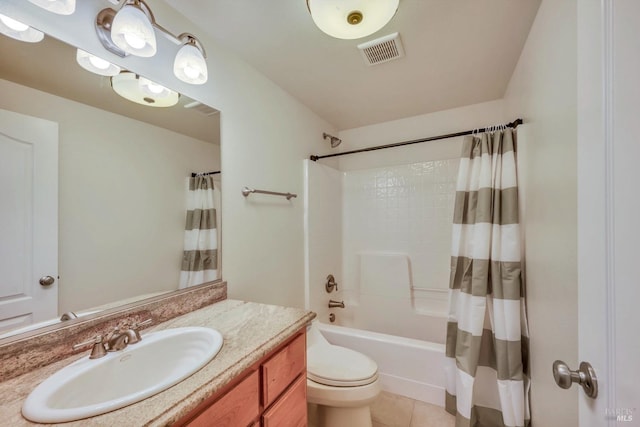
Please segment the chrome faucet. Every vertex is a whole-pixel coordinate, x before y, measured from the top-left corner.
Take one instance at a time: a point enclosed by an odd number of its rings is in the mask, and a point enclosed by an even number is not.
[[[107,343],[107,351],[110,352],[118,351],[122,350],[128,346],[129,342],[129,336],[126,331],[121,333],[119,328],[115,328],[112,332],[108,334],[106,339]]]
[[[334,289],[338,292],[338,284],[335,280],[334,276],[330,273],[327,277],[327,280],[325,284],[325,288],[327,293],[331,293]]]
[[[93,344],[91,354],[89,358],[92,359],[97,359],[103,357],[107,354],[107,350],[103,341],[102,335],[97,335],[92,339],[72,346],[72,350],[76,350],[80,348],[85,347],[90,344]]]
[[[78,317],[74,312],[70,311],[69,312],[65,312],[60,318],[60,321],[66,321],[78,318]]]
[[[109,352],[120,351],[124,349],[130,344],[134,344],[138,342],[142,339],[138,329],[142,326],[147,325],[152,323],[152,319],[148,319],[140,323],[134,322],[121,333],[119,326],[105,336],[98,335],[89,340],[72,346],[73,350],[77,350],[90,344],[93,344],[90,359],[95,359],[103,357]]]
[[[329,300],[328,307],[331,308],[345,308],[345,306],[344,301],[341,301]]]
[[[153,323],[153,320],[151,318],[139,323],[134,321],[129,328],[125,331],[128,337],[128,344],[134,344],[142,340],[142,338],[139,332],[139,328]]]

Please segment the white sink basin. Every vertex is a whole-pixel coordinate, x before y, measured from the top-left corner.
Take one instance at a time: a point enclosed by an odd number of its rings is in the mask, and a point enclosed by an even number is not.
[[[198,327],[185,327],[163,330],[143,335],[142,340],[129,346],[122,351],[112,352],[101,358],[92,360],[87,356],[61,369],[36,387],[26,399],[22,408],[23,417],[35,422],[50,423],[73,421],[105,413],[148,398],[180,382],[207,364],[219,351],[223,343],[223,339],[220,333],[214,329]]]

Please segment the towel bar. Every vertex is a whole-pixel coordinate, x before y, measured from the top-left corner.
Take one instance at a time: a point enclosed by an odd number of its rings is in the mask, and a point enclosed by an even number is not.
[[[250,194],[255,193],[273,195],[286,197],[287,200],[290,200],[292,198],[296,198],[297,194],[277,192],[268,191],[264,190],[253,189],[248,187],[244,187],[242,190],[242,195],[247,198]]]

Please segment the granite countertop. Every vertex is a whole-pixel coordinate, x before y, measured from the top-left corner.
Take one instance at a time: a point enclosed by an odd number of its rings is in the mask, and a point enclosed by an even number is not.
[[[68,423],[56,424],[66,426],[113,426],[117,425],[160,426],[171,425],[195,407],[280,344],[315,317],[314,313],[300,309],[246,302],[228,299],[175,318],[145,330],[142,335],[149,331],[188,326],[201,326],[215,328],[223,335],[224,341],[223,347],[213,360],[200,370],[180,383],[156,395],[137,403],[99,416]],[[41,425],[25,420],[21,414],[22,402],[38,384],[63,367],[80,358],[89,355],[87,351],[0,383],[0,419],[4,425],[17,426]]]

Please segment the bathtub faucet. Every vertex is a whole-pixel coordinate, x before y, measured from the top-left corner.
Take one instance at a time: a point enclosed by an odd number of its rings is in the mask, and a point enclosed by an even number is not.
[[[328,307],[331,308],[345,308],[345,306],[344,301],[341,301],[329,300]]]

